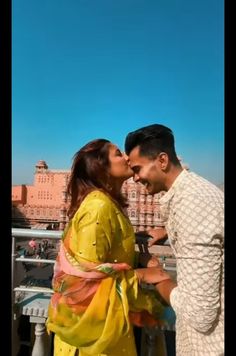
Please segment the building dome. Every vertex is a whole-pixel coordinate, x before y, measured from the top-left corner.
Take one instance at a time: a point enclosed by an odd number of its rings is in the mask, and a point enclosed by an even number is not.
[[[44,160],[39,160],[37,164],[36,163],[36,168],[41,168],[48,169],[48,166]]]

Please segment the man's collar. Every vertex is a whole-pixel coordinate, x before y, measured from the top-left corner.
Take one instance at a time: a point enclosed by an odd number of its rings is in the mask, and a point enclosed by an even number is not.
[[[160,204],[164,204],[168,202],[173,196],[175,192],[176,189],[182,181],[184,177],[186,177],[187,173],[188,174],[190,173],[185,169],[184,168],[176,178],[170,188],[159,200]]]

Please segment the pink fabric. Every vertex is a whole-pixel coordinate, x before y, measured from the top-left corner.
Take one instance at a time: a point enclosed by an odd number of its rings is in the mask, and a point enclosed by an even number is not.
[[[34,240],[30,240],[32,241],[29,241],[28,245],[32,248],[36,248],[36,242]]]
[[[110,263],[105,263],[93,268],[87,272],[81,270],[77,267],[71,265],[66,256],[65,249],[65,248],[62,242],[60,245],[59,256],[59,261],[56,261],[55,269],[55,273],[58,269],[58,273],[61,269],[66,274],[84,278],[89,279],[98,279],[107,277],[106,268],[111,269],[111,274],[112,272],[113,271],[117,271],[128,270],[132,268],[127,264],[125,263],[118,263],[114,264]],[[105,272],[100,272],[99,269],[105,270],[104,271]]]

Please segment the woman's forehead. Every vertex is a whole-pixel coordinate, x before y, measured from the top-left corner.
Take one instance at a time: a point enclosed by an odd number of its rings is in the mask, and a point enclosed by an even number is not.
[[[119,150],[119,148],[116,144],[112,143],[110,143],[109,147],[110,151],[114,151]]]

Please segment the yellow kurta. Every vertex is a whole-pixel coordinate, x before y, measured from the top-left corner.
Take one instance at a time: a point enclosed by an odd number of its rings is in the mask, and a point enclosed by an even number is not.
[[[114,356],[137,356],[132,326],[129,321],[129,312],[145,310],[157,317],[159,317],[163,308],[152,291],[144,292],[139,288],[137,278],[133,269],[126,271],[121,271],[117,277],[108,277],[103,279],[85,313],[79,317],[70,309],[66,305],[57,310],[57,316],[54,318],[53,309],[49,306],[49,316],[47,322],[47,328],[55,333],[54,348],[54,356],[77,355],[77,348],[80,356],[86,356],[90,355],[97,356],[101,355]],[[71,237],[69,247],[75,260],[80,263],[87,262],[93,262],[97,264],[107,263],[126,263],[135,268],[135,238],[133,228],[129,220],[111,199],[101,191],[94,191],[85,198],[72,220],[64,236],[70,230]]]

